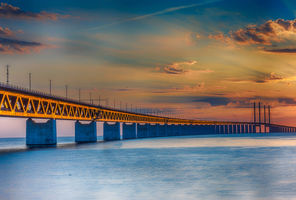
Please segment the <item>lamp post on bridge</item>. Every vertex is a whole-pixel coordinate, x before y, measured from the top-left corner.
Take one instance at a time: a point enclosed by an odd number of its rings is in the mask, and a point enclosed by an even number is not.
[[[79,103],[81,100],[81,89],[79,87],[78,92]]]
[[[9,83],[9,71],[10,65],[6,65],[6,80],[7,86]]]
[[[51,96],[52,94],[52,80],[49,80],[49,90]]]
[[[259,112],[259,132],[261,133],[262,132],[261,129],[261,102],[259,102],[259,108],[258,106]]]
[[[272,106],[268,105],[268,121],[269,125],[271,122],[270,115],[271,117],[270,113],[271,107]]]
[[[32,88],[30,87],[32,86],[31,83],[31,73],[29,73],[29,90],[31,91]]]
[[[65,85],[66,100],[68,97],[68,85]]]

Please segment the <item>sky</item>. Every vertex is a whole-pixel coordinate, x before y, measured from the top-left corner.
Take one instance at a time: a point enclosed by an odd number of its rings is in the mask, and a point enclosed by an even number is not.
[[[49,1],[25,0],[1,1],[0,12],[0,81],[6,82],[5,65],[10,64],[10,83],[28,88],[28,73],[32,73],[32,89],[49,92],[49,80],[52,80],[53,94],[65,96],[65,85],[68,85],[69,97],[78,98],[78,88],[82,90],[82,98],[88,101],[90,94],[96,104],[99,97],[103,99],[100,104],[120,108],[120,101],[123,108],[161,112],[165,115],[191,119],[250,121],[252,117],[252,103],[256,101],[272,107],[272,122],[282,124],[296,126],[296,45],[296,1],[288,0],[163,0],[158,1],[144,0],[140,1],[130,0],[53,0]],[[11,120],[0,118],[0,124]]]

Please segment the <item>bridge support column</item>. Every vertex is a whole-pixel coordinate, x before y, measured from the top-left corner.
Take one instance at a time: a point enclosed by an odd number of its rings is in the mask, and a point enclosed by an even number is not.
[[[241,133],[241,124],[238,124],[237,127],[237,132],[238,134]]]
[[[245,124],[242,124],[241,127],[241,133],[246,133],[246,131]]]
[[[97,122],[93,121],[87,124],[83,124],[78,121],[76,121],[75,124],[75,142],[78,143],[96,142],[97,140],[97,130],[96,123]]]
[[[106,122],[104,122],[103,127],[103,135],[104,141],[120,140],[120,124],[121,123],[117,122],[114,124],[109,124]]]
[[[184,125],[181,130],[182,135],[192,135],[191,124],[184,124]]]
[[[125,139],[133,139],[137,138],[136,131],[136,127],[137,129],[136,125],[138,124],[134,123],[130,124],[126,123],[123,123],[122,126],[122,134],[123,134],[122,138]]]
[[[180,135],[180,125],[172,124],[168,125],[167,126],[167,132],[168,136],[176,136]]]
[[[230,125],[226,125],[226,133],[229,134],[230,134]]]
[[[149,137],[149,128],[150,124],[137,124],[137,137],[140,138],[145,138]]]
[[[158,131],[157,132],[157,136],[160,137],[166,137],[167,135],[167,124],[158,124],[157,127]]]
[[[55,119],[51,119],[44,123],[40,123],[34,122],[30,117],[26,122],[26,145],[30,147],[36,147],[51,146],[55,146],[57,142],[56,129],[56,121]]]
[[[222,134],[224,133],[223,125],[218,125],[219,127],[219,133]]]
[[[237,127],[235,123],[234,125],[231,126],[233,126],[233,130],[232,133],[237,133]]]
[[[233,128],[234,126],[233,125],[229,125],[229,132],[230,134],[234,133],[234,129]]]
[[[158,127],[157,126],[159,125],[155,124],[152,124],[154,125],[150,124],[149,127],[149,132],[148,130],[149,134],[149,137],[157,137],[158,133]]]
[[[253,124],[251,126],[252,133],[256,133],[256,126],[257,125]]]
[[[225,125],[220,125],[221,134],[225,134]]]
[[[224,134],[224,125],[218,125],[219,127],[219,132],[220,134]]]

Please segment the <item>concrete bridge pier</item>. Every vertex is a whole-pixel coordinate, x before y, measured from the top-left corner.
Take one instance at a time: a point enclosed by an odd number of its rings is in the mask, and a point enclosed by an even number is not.
[[[226,125],[219,125],[220,133],[221,134],[225,134],[225,128],[224,130],[225,126]]]
[[[251,133],[256,133],[256,126],[257,125],[253,124],[249,126],[251,126]]]
[[[232,132],[230,126],[232,125],[226,125],[226,133],[229,134]]]
[[[225,125],[219,125],[219,128],[220,134],[225,134]]]
[[[247,124],[246,127],[248,132],[246,133],[252,133],[251,129],[251,125],[249,124]]]
[[[167,125],[167,132],[168,136],[178,136],[180,133],[180,126],[175,124],[169,124],[171,125]]]
[[[223,134],[224,133],[223,129],[223,125],[218,125],[219,133],[219,134]]]
[[[238,134],[241,133],[241,124],[238,124],[237,127],[237,132]]]
[[[157,133],[158,131],[158,136],[161,137],[166,137],[167,135],[167,124],[158,124],[157,126],[158,130]]]
[[[237,125],[235,123],[233,126],[233,132],[231,133],[237,133]]]
[[[26,122],[26,145],[30,147],[36,147],[55,146],[57,143],[56,124],[56,120],[54,119],[49,119],[47,122],[43,123],[34,122],[30,117]]]
[[[152,137],[157,137],[158,133],[158,129],[157,124],[150,124],[149,127],[149,135],[147,136]]]
[[[199,130],[199,125],[193,124],[191,124],[190,127],[190,135],[197,135],[199,131],[198,128]]]
[[[245,124],[241,124],[241,133],[246,133]]]
[[[185,124],[184,127],[184,131],[183,135],[193,135],[193,130],[192,126],[194,125],[191,124]]]
[[[77,143],[81,143],[96,142],[97,140],[97,126],[96,121],[93,121],[87,124],[83,124],[78,121],[76,121],[75,124],[75,142]]]
[[[249,133],[253,132],[251,130],[251,125],[249,124],[245,125],[247,126],[248,133]]]
[[[233,126],[234,127],[233,125],[229,125],[229,134],[235,133],[234,132]]]
[[[137,124],[137,138],[145,138],[149,137],[149,128],[150,124]]]
[[[122,126],[122,135],[123,133],[122,138],[125,139],[133,139],[137,138],[136,132],[137,126],[137,124],[135,123],[123,123]]]
[[[245,126],[245,133],[249,133],[250,132],[249,129],[249,125],[247,123]]]
[[[103,127],[103,137],[104,141],[108,141],[119,140],[121,139],[120,134],[120,124],[121,123],[117,122],[114,124],[109,124],[108,122],[104,122]]]

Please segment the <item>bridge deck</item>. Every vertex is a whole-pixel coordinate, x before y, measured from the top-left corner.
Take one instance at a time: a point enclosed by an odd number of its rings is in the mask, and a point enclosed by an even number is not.
[[[55,96],[44,93],[10,85],[2,84],[0,82],[0,116],[31,118],[61,119],[76,120],[89,120],[106,121],[129,122],[136,122],[143,123],[147,122],[152,123],[162,123],[185,124],[239,124],[250,123],[248,122],[233,122],[217,121],[195,120],[182,119],[165,117],[132,112],[125,111],[77,101],[72,99]]]

